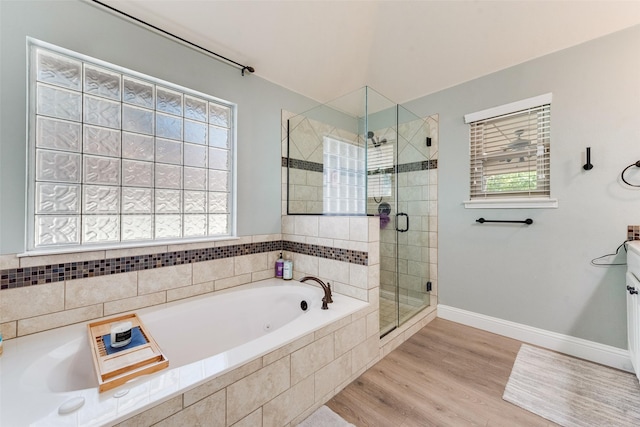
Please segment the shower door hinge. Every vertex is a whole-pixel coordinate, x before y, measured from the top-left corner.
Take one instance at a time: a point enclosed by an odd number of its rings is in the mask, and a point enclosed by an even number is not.
[[[432,283],[431,281],[427,281],[426,286],[426,292],[431,292],[432,290]]]
[[[426,137],[426,145],[427,147],[431,147],[432,145],[432,138],[430,137]]]

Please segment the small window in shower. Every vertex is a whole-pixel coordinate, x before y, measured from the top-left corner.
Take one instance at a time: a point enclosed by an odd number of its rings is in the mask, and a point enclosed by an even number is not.
[[[541,96],[471,114],[465,116],[465,122],[469,124],[470,134],[470,201],[465,202],[466,207],[475,207],[473,203],[480,203],[484,207],[506,207],[499,204],[501,200],[517,204],[519,200],[531,203],[531,199],[542,200],[541,205],[545,205],[545,200],[550,201],[550,132],[551,94]],[[553,208],[553,202],[546,204]]]
[[[371,147],[367,154],[368,158],[367,177],[367,195],[375,199],[379,198],[392,196],[392,176],[394,172],[394,145],[388,144],[386,145],[380,145]]]
[[[332,136],[323,136],[323,159],[324,163],[323,174],[323,212],[327,214],[365,214],[365,202],[366,198],[365,191],[366,176],[364,147],[360,147],[351,142],[342,141]]]

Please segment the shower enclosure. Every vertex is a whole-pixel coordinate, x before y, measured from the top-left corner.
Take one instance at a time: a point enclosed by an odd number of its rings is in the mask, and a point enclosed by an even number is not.
[[[287,121],[287,214],[339,215],[363,215],[376,216],[380,222],[380,335],[385,335],[429,305],[430,278],[429,265],[430,208],[434,209],[430,196],[430,181],[432,124],[416,115],[401,105],[396,104],[370,88],[365,87],[350,94],[292,117]]]

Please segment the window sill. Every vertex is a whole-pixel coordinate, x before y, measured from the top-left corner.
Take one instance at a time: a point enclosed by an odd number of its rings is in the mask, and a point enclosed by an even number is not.
[[[158,248],[163,248],[164,252],[168,251],[171,246],[186,246],[193,245],[194,249],[198,246],[209,243],[211,246],[215,246],[216,242],[239,240],[240,236],[219,236],[221,237],[205,238],[173,239],[144,242],[121,243],[116,245],[101,245],[97,244],[93,246],[60,247],[42,248],[16,254],[17,258],[30,257],[34,257],[54,255],[63,255],[85,253],[95,252],[118,251],[123,251],[140,249],[143,253],[145,248],[149,248],[151,253]]]
[[[524,209],[547,208],[558,208],[558,200],[549,198],[521,198],[497,199],[470,200],[462,201],[466,209]]]

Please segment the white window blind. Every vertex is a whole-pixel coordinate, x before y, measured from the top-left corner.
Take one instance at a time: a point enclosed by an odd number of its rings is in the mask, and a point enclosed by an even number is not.
[[[393,173],[393,163],[394,145],[390,144],[385,144],[380,146],[369,149],[367,156],[368,171],[367,184],[368,197],[373,197],[375,198],[392,196],[392,184],[391,177]]]
[[[529,198],[550,197],[550,103],[548,103],[494,117],[483,118],[470,123],[470,200],[488,198]]]

